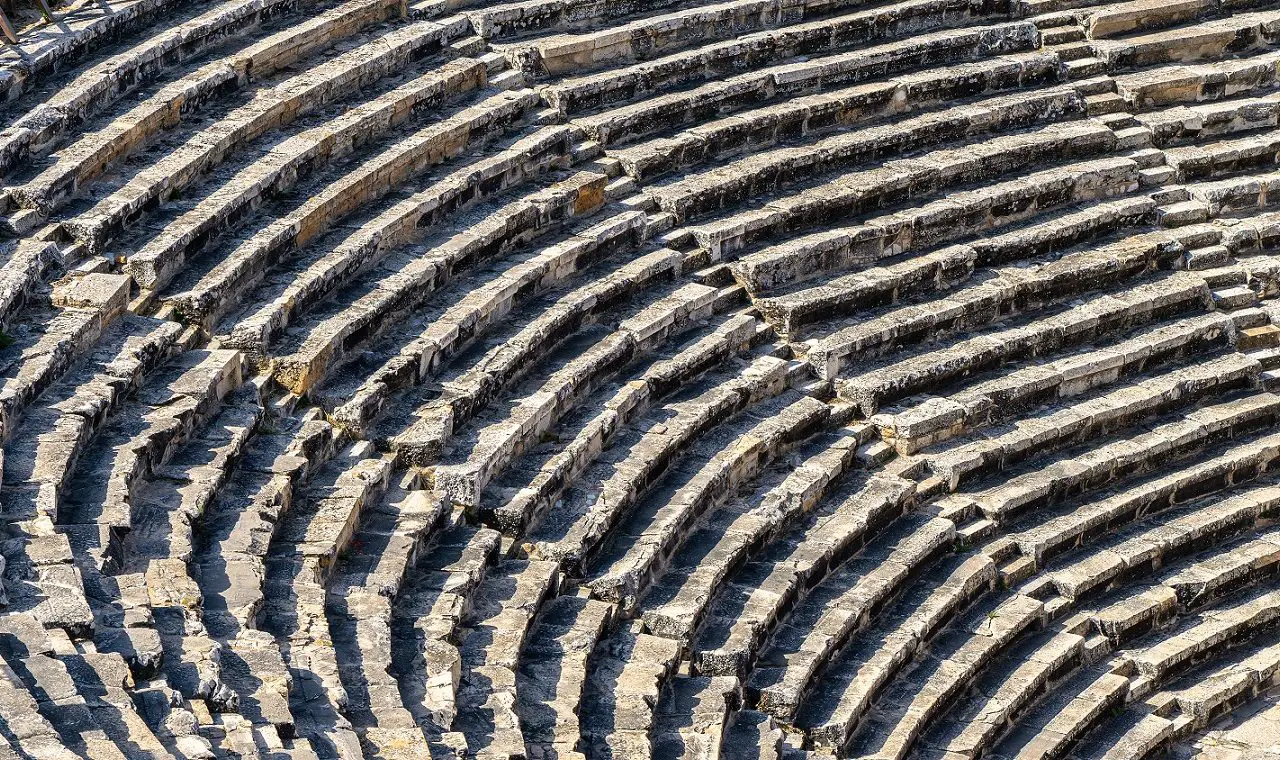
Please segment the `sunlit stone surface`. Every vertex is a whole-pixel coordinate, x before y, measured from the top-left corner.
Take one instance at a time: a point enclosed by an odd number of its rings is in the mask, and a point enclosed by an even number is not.
[[[20,0],[3,6],[17,42],[0,49],[0,424],[3,439],[0,760],[572,759],[1253,760],[1280,755],[1280,356],[1280,1],[1254,0],[518,0],[78,0],[51,10]]]

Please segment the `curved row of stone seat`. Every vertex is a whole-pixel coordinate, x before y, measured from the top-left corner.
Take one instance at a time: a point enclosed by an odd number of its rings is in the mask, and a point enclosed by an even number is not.
[[[1130,664],[1139,680],[1138,687],[1147,692],[1177,672],[1185,670],[1197,660],[1202,660],[1213,653],[1230,647],[1255,628],[1265,628],[1275,617],[1274,603],[1278,592],[1268,584],[1222,603],[1214,608],[1214,615],[1193,616],[1175,626],[1173,635],[1158,637],[1154,642],[1121,655],[1123,663]]]
[[[953,67],[940,73],[930,72],[909,73],[881,82],[869,82],[737,111],[726,117],[698,123],[690,129],[650,139],[632,146],[609,150],[610,157],[617,158],[628,175],[639,181],[647,181],[712,160],[753,152],[794,139],[814,136],[881,117],[895,116],[930,106],[1042,84],[1053,61],[1040,52],[995,57]]]
[[[118,9],[82,8],[64,18],[62,26],[50,25],[37,30],[3,57],[4,82],[6,101],[20,96],[29,85],[35,85],[77,61],[81,57],[107,45],[162,18],[170,20],[186,20],[190,18],[179,13],[177,19],[173,19],[174,4],[161,0],[157,2],[135,2]],[[198,24],[192,35],[198,43],[201,32]],[[222,25],[216,15],[212,21],[214,31]],[[232,13],[232,19],[240,15]]]
[[[832,433],[820,434],[796,450],[801,458],[798,465],[777,463],[775,472],[762,477],[760,484],[750,497],[737,499],[711,515],[703,526],[690,536],[645,598],[641,616],[648,630],[658,635],[687,640],[697,631],[718,587],[752,556],[767,547],[773,537],[783,534],[792,523],[811,510],[835,487],[852,467],[861,435],[859,430],[843,428]]]
[[[994,580],[995,570],[991,559],[981,553],[968,558],[957,557],[934,566],[891,608],[881,613],[875,627],[862,633],[856,646],[846,651],[828,672],[815,699],[803,704],[796,719],[816,745],[844,747],[874,699],[887,689],[901,692],[884,718],[893,719],[911,702],[923,681],[934,675],[940,687],[949,692],[956,684],[946,678],[971,674],[989,662],[994,653],[1041,614],[1039,601],[1018,595],[1005,601],[981,599]],[[933,648],[938,653],[922,660],[904,675],[903,668],[909,665],[923,641],[939,635],[950,620],[955,633]],[[882,729],[871,738],[879,745],[893,736]],[[963,613],[973,599],[980,600],[976,609]],[[1007,604],[1009,614],[990,615]],[[951,660],[955,665],[938,667],[943,660]]]
[[[1194,404],[1209,396],[1216,396],[1233,389],[1258,385],[1261,369],[1257,361],[1238,352],[1216,358],[1200,360],[1195,364],[1118,387],[1040,412],[1034,418],[983,430],[980,436],[959,438],[941,448],[931,448],[921,453],[931,472],[946,481],[953,491],[990,473],[1008,468],[1017,462],[1053,448],[1066,446],[1128,427],[1141,418],[1149,419],[1181,406]]]
[[[405,394],[416,416],[442,421],[438,436],[441,443],[511,379],[570,334],[591,323],[594,312],[667,280],[679,260],[674,252],[657,250],[600,275],[598,280],[560,294],[554,290],[537,299],[540,284],[556,285],[558,278],[617,248],[629,249],[643,218],[626,213],[586,229],[586,235],[505,261],[499,260],[479,282],[465,280],[444,290],[439,300],[448,305],[429,312],[405,331],[388,337],[392,347],[379,355],[369,376],[346,386],[340,383],[321,391],[321,403],[333,403],[335,418],[360,430],[402,390],[421,383],[437,373],[447,360],[493,330],[504,339],[476,366],[461,366],[450,371],[450,392],[438,402],[419,407],[411,394]],[[671,298],[672,319],[704,314],[710,304],[696,302],[701,293],[685,292],[686,298]],[[518,306],[532,310],[528,323],[501,328],[502,317]],[[420,437],[404,438],[408,450]],[[503,348],[512,340],[519,341],[519,348]],[[479,285],[474,298],[470,288]]]
[[[88,636],[92,630],[92,617],[84,598],[79,573],[71,563],[69,553],[55,548],[56,544],[66,545],[66,538],[55,533],[54,528],[74,466],[111,410],[124,401],[124,397],[141,383],[143,374],[163,360],[181,331],[176,324],[127,316],[114,326],[75,369],[41,395],[39,408],[31,410],[11,433],[5,454],[6,516],[24,533],[33,541],[49,546],[48,563],[34,572],[11,575],[8,590],[12,611],[29,610],[48,625],[65,627],[72,636]],[[24,546],[29,540],[15,547],[31,556]],[[10,558],[10,567],[17,567],[16,558]]]
[[[1107,158],[1067,165],[986,186],[980,190],[955,192],[944,199],[903,210],[850,227],[836,227],[745,255],[730,265],[738,279],[758,294],[778,286],[863,267],[889,256],[903,256],[960,238],[990,235],[993,230],[1027,220],[1061,207],[1122,194],[1137,187],[1139,164],[1127,158]],[[885,286],[869,288],[871,294],[863,297],[854,278],[865,272],[811,286],[818,292],[799,289],[760,299],[762,310],[788,334],[815,318],[807,314],[816,312],[827,318],[841,316],[874,303]],[[1156,205],[1150,200],[1135,199],[1131,204],[1119,200],[1103,208],[1098,226],[1141,220]],[[967,266],[944,266],[938,288],[965,278],[978,266],[1002,263],[991,254],[1000,249],[1001,241],[982,240],[983,264],[974,248]],[[1078,230],[1064,230],[1059,219],[1043,224],[1064,238]],[[936,256],[955,255],[960,252],[944,248]],[[914,255],[900,266],[919,265]]]
[[[67,277],[55,283],[47,296],[43,291],[44,252],[19,247],[10,261],[28,267],[30,293],[25,296],[16,293],[11,303],[13,311],[6,333],[12,342],[3,350],[8,359],[0,389],[0,437],[8,438],[29,406],[91,348],[124,312],[129,296],[128,280],[117,275],[97,274]]]
[[[716,368],[719,364],[749,350],[764,338],[760,323],[747,314],[736,314],[712,323],[711,330],[696,334],[665,356],[660,354],[633,379],[618,388],[605,387],[581,404],[578,412],[561,420],[559,437],[567,442],[562,449],[545,454],[536,449],[524,455],[516,466],[508,468],[489,489],[492,494],[481,497],[481,513],[505,530],[515,530],[539,519],[558,497],[561,491],[576,479],[629,423],[645,414],[654,403]]]
[[[407,576],[392,604],[391,633],[392,673],[398,683],[403,704],[429,736],[445,739],[457,714],[457,692],[460,682],[461,666],[457,632],[469,610],[473,596],[488,571],[487,567],[498,547],[500,536],[496,531],[459,524],[442,533]]]
[[[693,527],[709,512],[717,508],[746,481],[755,478],[760,469],[823,427],[831,411],[827,404],[792,390],[745,411],[743,421],[701,438],[663,480],[658,502],[641,501],[609,537],[611,547],[602,551],[587,584],[595,597],[619,603],[624,612],[632,612],[654,577],[662,574],[666,560],[684,544]]]
[[[1093,6],[1082,10],[1077,14],[1090,39],[1104,39],[1134,32],[1147,31],[1175,25],[1207,15],[1215,9],[1210,3],[1191,0],[1187,2],[1161,3],[1148,0],[1129,0],[1125,2],[1119,2]]]
[[[1215,312],[1182,318],[1150,328],[1142,328],[1114,342],[1104,342],[1047,362],[1018,363],[1004,370],[972,376],[971,382],[949,388],[949,395],[912,398],[887,408],[872,418],[883,438],[903,454],[912,454],[922,448],[1008,418],[1034,405],[1082,393],[1096,387],[1104,387],[1165,364],[1204,353],[1210,355],[1234,343],[1237,332],[1231,316]]]
[[[1050,558],[1119,525],[1126,524],[1137,515],[1159,510],[1218,489],[1225,483],[1242,482],[1265,470],[1274,459],[1275,438],[1266,435],[1214,447],[1208,451],[1204,461],[1186,464],[1180,472],[1156,475],[1116,490],[1089,504],[1078,506],[1064,513],[1048,516],[1036,525],[1020,531],[1012,536],[1021,554],[1038,565]]]
[[[758,708],[782,719],[794,720],[797,707],[805,701],[807,689],[816,683],[827,663],[851,642],[907,585],[907,580],[940,555],[950,551],[957,537],[954,523],[921,512],[902,516],[878,534],[875,540],[825,579],[820,587],[799,603],[771,639],[746,685]]]
[[[1099,722],[1105,724],[1102,736],[1106,738],[1105,713],[1075,702],[1078,686],[1088,684],[1085,694],[1091,690],[1107,704],[1126,694],[1141,699],[1159,683],[1134,671],[1131,654],[1124,652],[1110,661],[1111,678],[1098,678],[1097,670],[1086,670],[1072,678],[1072,670],[1106,655],[1109,646],[1096,632],[1088,639],[1089,631],[1068,620],[1060,633],[1049,632],[1026,643],[1024,664],[1008,668],[993,668],[975,685],[978,691],[956,718],[936,727],[923,738],[925,757],[945,756],[948,752],[972,758],[1006,731],[1011,720],[1056,681],[1067,679],[1061,696],[1050,694],[1046,707],[1067,709],[1044,711],[1049,720],[1031,718],[1024,732],[1012,734],[1006,743],[1039,748],[1052,757],[1060,748]],[[1162,605],[1167,596],[1140,591],[1121,596],[1115,605],[1103,607],[1092,623],[1109,630],[1111,611],[1150,616],[1150,604]],[[1171,718],[1168,709],[1174,707],[1174,700],[1159,693],[1147,699],[1147,705],[1162,705],[1159,711]],[[1207,566],[1202,558],[1182,567],[1183,573]],[[1205,715],[1201,704],[1188,715]],[[1200,693],[1213,694],[1212,687]]]
[[[1034,27],[1023,22],[926,33],[900,41],[768,67],[756,72],[735,75],[684,90],[659,95],[591,115],[578,115],[583,108],[575,108],[573,99],[552,88],[546,97],[574,117],[572,122],[607,147],[616,145],[695,122],[710,116],[753,106],[763,101],[850,86],[877,76],[906,76],[924,60],[946,63],[984,61],[986,57],[1026,52],[1023,84],[1028,86],[1052,76],[1030,52],[1034,44]],[[871,104],[890,94],[885,85],[867,84],[866,88]],[[904,85],[910,89],[919,78],[921,84],[934,81],[927,72],[905,77]],[[825,96],[813,95],[819,107],[828,102]]]
[[[646,327],[654,321],[645,312],[655,313],[672,322],[667,329],[674,331],[710,315],[714,288],[694,283],[674,291],[650,305],[643,305],[637,315],[620,321],[618,331],[593,335],[588,328],[566,341],[570,355],[562,362],[549,366],[555,370],[544,380],[532,378],[508,405],[491,416],[477,415],[475,409],[491,392],[480,391],[469,395],[473,400],[472,412],[464,411],[465,406],[450,398],[451,417],[456,431],[469,415],[478,423],[474,433],[456,442],[454,454],[444,458],[436,471],[435,485],[456,503],[474,507],[479,505],[481,495],[489,480],[511,460],[531,446],[562,417],[578,405],[618,369],[626,365],[636,354],[661,342],[664,335],[646,335]]]
[[[589,28],[596,23],[617,17],[626,17],[637,9],[631,5],[619,5],[598,0],[512,0],[483,7],[467,8],[464,11],[479,34],[487,39],[496,39],[515,36],[547,29],[557,29],[580,25]],[[652,4],[644,6],[646,10],[658,10],[678,4],[679,0],[656,0]]]
[[[695,443],[698,436],[752,404],[784,392],[787,362],[770,356],[760,356],[733,372],[712,376],[716,383],[703,382],[684,392],[681,397],[653,409],[632,424],[612,446],[626,456],[593,464],[574,483],[565,483],[566,490],[525,535],[531,557],[559,559],[570,571],[591,558],[602,540],[633,509],[636,502],[661,479],[678,452]]]
[[[0,622],[5,642],[0,647],[4,654],[5,695],[16,710],[6,716],[6,747],[14,758],[35,754],[59,758],[72,758],[84,755],[107,758],[143,757],[164,759],[177,749],[172,734],[160,739],[138,714],[124,689],[134,683],[118,654],[80,653],[62,631],[45,631],[34,617],[20,612]],[[187,751],[207,751],[208,745],[199,740],[178,744]]]
[[[1051,480],[1024,473],[973,496],[979,507],[991,519],[1003,522],[1030,508],[1051,504],[1056,496],[1086,483],[1096,486],[1113,478],[1119,472],[1134,474],[1150,469],[1173,457],[1204,447],[1209,442],[1263,426],[1274,412],[1274,399],[1267,393],[1227,401],[1190,412],[1184,418],[1153,427],[1151,432],[1135,436],[1131,441],[1109,442],[1078,457],[1056,462],[1044,472]],[[1181,474],[1187,475],[1197,467],[1193,465]]]
[[[1134,110],[1146,111],[1160,106],[1182,103],[1196,103],[1215,100],[1235,94],[1274,88],[1276,81],[1276,66],[1280,59],[1280,53],[1268,51],[1257,55],[1199,64],[1166,66],[1115,76],[1116,90]]]
[[[683,286],[661,284],[624,301],[621,308],[611,313],[600,308],[611,305],[596,296],[621,289],[621,297],[637,295],[630,290],[649,283],[606,277],[543,304],[550,306],[524,324],[513,320],[478,362],[456,366],[439,378],[445,392],[423,403],[411,393],[400,403],[411,410],[412,427],[397,426],[373,434],[404,456],[421,463],[432,461],[467,423],[476,420],[479,429],[455,442],[453,449],[467,453],[480,444],[475,460],[464,464],[446,460],[439,483],[466,504],[477,504],[481,485],[505,465],[513,451],[534,441],[533,429],[550,426],[631,359],[663,344],[667,339],[723,307],[717,289],[694,282]],[[501,394],[510,391],[522,399],[520,428],[505,427],[501,410],[487,416],[480,413]],[[618,330],[609,331],[591,322],[609,317],[620,320]],[[489,423],[498,425],[489,432],[498,448],[490,449],[480,437]],[[517,389],[510,384],[536,366],[541,368]],[[647,278],[656,273],[651,261],[639,261],[639,269]]]
[[[1265,485],[1245,489],[1212,503],[1197,502],[1192,505],[1166,510],[1093,543],[1086,555],[1059,567],[1047,574],[1060,594],[1073,599],[1095,595],[1138,575],[1144,567],[1167,564],[1170,560],[1254,527],[1260,521],[1265,521],[1277,508],[1275,486]],[[1250,556],[1254,549],[1265,550],[1269,544],[1260,539],[1240,551],[1228,550],[1205,565],[1197,565],[1194,570],[1178,570],[1174,578],[1163,582],[1178,592],[1179,607],[1183,609],[1198,607],[1211,600],[1238,578],[1238,565],[1243,558],[1249,571],[1265,574],[1272,552],[1267,550],[1259,557]]]
[[[1097,56],[1113,69],[1141,66],[1172,62],[1193,62],[1206,59],[1222,58],[1271,44],[1275,39],[1276,12],[1272,10],[1261,10],[1256,12],[1247,12],[1172,29],[1111,39],[1091,41],[1091,45]]]
[[[796,528],[753,558],[727,580],[709,605],[706,620],[692,642],[692,663],[701,674],[746,676],[771,634],[801,597],[813,588],[914,503],[915,483],[898,477],[873,475],[849,479]]]
[[[431,283],[448,274],[446,266],[453,252],[446,249],[434,257],[422,258],[406,254],[381,266],[382,282],[371,285],[360,283],[350,287],[355,290],[345,311],[338,309],[336,314],[321,313],[309,315],[314,328],[294,327],[283,343],[276,361],[275,378],[283,386],[299,393],[304,392],[322,376],[327,364],[346,350],[352,341],[377,332],[383,323],[394,314],[419,302],[432,292]],[[457,208],[486,184],[503,185],[521,181],[563,161],[568,147],[567,131],[554,128],[548,131],[538,131],[514,143],[509,150],[476,166],[460,170],[468,179],[465,185],[447,183],[437,187],[435,196],[421,201],[446,213]]]
[[[164,297],[183,315],[209,323],[236,307],[234,297],[266,278],[266,303],[238,317],[227,341],[260,350],[291,321],[290,317],[349,283],[352,277],[374,267],[398,247],[416,239],[418,223],[446,213],[448,205],[432,207],[441,198],[429,188],[368,219],[360,219],[319,239],[312,249],[287,261],[291,276],[271,275],[266,263],[279,261],[285,253],[308,243],[316,233],[282,238],[274,227],[289,224],[273,223],[218,263],[188,288],[180,279],[177,292]],[[517,200],[500,206],[455,246],[446,240],[443,246],[455,254],[442,260],[448,274],[470,263],[480,263],[483,253],[498,254],[549,231],[564,220],[596,210],[592,199],[602,188],[604,176],[582,171],[548,186],[536,188]],[[331,226],[338,220],[328,215],[323,203],[308,203],[302,208]],[[313,226],[298,224],[298,231]],[[450,237],[446,231],[436,237]]]
[[[1207,137],[1220,137],[1240,132],[1275,127],[1277,119],[1277,94],[1273,92],[1264,95],[1215,100],[1210,102],[1176,106],[1134,116],[1135,121],[1150,130],[1153,145],[1160,148],[1177,148]],[[1182,158],[1191,157],[1190,168],[1197,169],[1194,157],[1182,152]]]
[[[693,231],[697,240],[717,260],[746,245],[775,235],[790,234],[852,214],[861,214],[902,202],[913,197],[928,197],[953,186],[989,180],[1021,168],[1037,165],[1047,158],[1080,158],[1114,148],[1116,133],[1099,123],[1084,121],[1050,125],[1043,129],[1003,135],[955,148],[945,148],[911,158],[889,160],[871,169],[860,169],[760,204],[754,208],[698,225]],[[707,190],[710,199],[719,198],[714,185]],[[748,183],[737,183],[735,193],[744,190]],[[698,197],[696,188],[687,197]],[[755,285],[762,289],[773,283]]]
[[[963,108],[925,113],[892,125],[881,125],[828,136],[805,145],[778,148],[757,156],[749,156],[700,173],[692,173],[648,190],[661,208],[684,220],[734,205],[751,197],[771,192],[791,184],[875,161],[885,162],[880,170],[900,167],[906,175],[897,185],[920,183],[915,175],[925,168],[913,159],[890,160],[893,156],[950,141],[962,146],[937,155],[953,155],[962,163],[966,156],[973,165],[956,167],[956,174],[972,182],[1017,166],[1017,160],[1010,156],[998,167],[989,159],[984,163],[979,156],[989,156],[989,145],[1018,153],[1027,164],[1047,156],[1051,150],[1062,156],[1085,154],[1109,146],[1108,138],[1114,139],[1110,131],[1096,124],[1063,124],[1015,135],[1000,135],[1082,111],[1082,104],[1074,88],[1060,87],[988,98]],[[946,184],[935,164],[931,176],[940,187]],[[984,144],[963,145],[979,135],[987,136]],[[863,198],[858,206],[869,209],[878,206]],[[871,189],[858,188],[863,194],[872,195]],[[916,173],[909,172],[908,167],[918,167]],[[874,178],[877,169],[868,170]],[[843,177],[846,186],[852,178]]]
[[[308,168],[326,164],[387,129],[395,114],[405,118],[402,99],[417,103],[425,91],[434,97],[455,87],[464,90],[470,80],[464,64],[441,77],[431,72],[372,101],[369,109],[353,109],[335,121],[301,133],[268,150],[261,160],[251,162],[203,197],[183,204],[188,209],[127,259],[126,269],[144,289],[153,289],[165,285],[188,258],[201,250],[210,240],[237,223],[247,211],[262,202],[264,194],[292,186]],[[389,191],[388,182],[408,179],[462,151],[473,140],[502,132],[523,118],[533,100],[511,95],[502,95],[412,133],[371,157],[331,185],[294,219],[287,219],[274,231],[287,244],[326,228],[330,215],[340,214]],[[92,249],[104,239],[129,206],[116,206],[101,215],[91,210],[81,217],[86,221],[62,222]]]
[[[584,699],[587,685],[588,662],[594,648],[611,622],[612,605],[580,596],[563,595],[550,601],[542,607],[520,654],[516,688],[516,709],[526,746],[530,752],[541,751],[560,757],[574,757],[584,732],[580,716],[590,707]]]
[[[1273,165],[1280,148],[1273,134],[1265,132],[1261,134],[1183,147],[1172,147],[1164,150],[1168,165],[1175,170],[1179,181],[1186,182],[1260,166]]]
[[[75,152],[86,169],[95,172],[112,159],[134,150],[152,136],[231,87],[236,88],[265,77],[369,25],[385,19],[398,8],[386,0],[358,0],[328,10],[308,20],[249,44],[237,53],[198,68],[158,88],[156,92],[117,121],[108,124],[106,137]],[[254,20],[289,11],[295,3],[254,3],[216,9],[140,46],[103,62],[58,91],[52,98],[18,119],[0,140],[0,170],[6,172],[32,156],[47,152],[63,135],[85,123],[137,87],[164,76],[173,65],[199,56],[206,42],[236,38],[255,30]]]
[[[271,131],[285,126],[329,103],[374,85],[377,81],[440,49],[455,30],[428,21],[391,31],[269,87],[262,85],[244,104],[217,115],[215,123],[205,129],[166,131],[165,137],[179,147],[135,174],[116,193],[115,203],[133,213],[183,193],[194,180],[221,164],[228,155]],[[45,217],[152,135],[139,135],[136,124],[151,121],[146,114],[127,114],[112,121],[115,134],[94,133],[59,151],[56,161],[24,185],[11,189],[9,194],[21,207],[38,209]],[[392,114],[383,129],[423,108],[437,106],[451,91],[474,84],[483,74],[449,76],[447,71],[433,87],[413,91],[396,100]],[[172,116],[160,123],[174,127]],[[364,106],[377,114],[376,103]],[[184,99],[183,106],[190,110],[194,105]],[[162,104],[157,110],[163,113],[169,104]],[[479,62],[472,62],[472,68],[483,68]],[[200,114],[214,116],[205,107]],[[145,103],[133,110],[146,110]]]
[[[784,8],[773,0],[761,2],[725,2],[663,11],[602,30],[539,36],[530,46],[532,55],[529,64],[548,74],[589,70],[615,63],[643,60],[695,46],[733,38],[751,38],[752,34],[769,30],[776,34],[789,32],[792,24],[803,23],[809,9],[807,2],[794,3]],[[813,10],[820,15],[832,14],[860,4],[849,0],[815,3]]]
[[[899,359],[891,354],[872,371],[838,381],[840,396],[856,404],[866,413],[873,413],[887,402],[934,389],[941,382],[979,370],[994,368],[1008,361],[1043,354],[1103,336],[1111,332],[1143,325],[1175,315],[1203,310],[1210,295],[1202,279],[1177,273],[1084,300],[1080,305],[1038,313],[1033,321],[1026,315],[1010,324],[991,328],[977,336],[951,341],[944,347]],[[825,339],[809,352],[808,359],[822,378],[836,378],[842,364],[858,354],[856,334],[864,334],[875,344],[882,344],[886,328],[863,330],[853,326]]]
[[[744,61],[754,66],[782,62],[800,55],[839,51],[851,47],[960,25],[958,21],[982,19],[993,10],[988,7],[906,0],[886,7],[863,10],[783,27],[660,57],[622,68],[565,80],[549,87],[546,96],[548,102],[563,113],[571,115],[610,104],[643,98],[717,78],[740,67]],[[1013,43],[1023,50],[1034,33],[1034,26],[1024,23],[1004,30],[1011,36],[1022,38]],[[1000,45],[1002,34],[998,31],[983,41],[989,45]]]

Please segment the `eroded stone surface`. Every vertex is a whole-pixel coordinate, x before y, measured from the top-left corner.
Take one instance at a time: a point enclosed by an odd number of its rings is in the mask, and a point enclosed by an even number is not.
[[[801,758],[819,755],[882,760],[1249,758],[1277,755],[1280,460],[1280,190],[1280,12],[1272,2],[1032,0],[753,0],[697,1],[483,0],[111,0],[6,10],[18,40],[0,54],[0,699],[0,756],[33,759]]]

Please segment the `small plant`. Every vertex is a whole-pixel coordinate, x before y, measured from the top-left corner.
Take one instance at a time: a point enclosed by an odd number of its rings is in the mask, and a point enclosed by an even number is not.
[[[0,331],[0,349],[6,348],[14,344],[15,339],[3,331]]]

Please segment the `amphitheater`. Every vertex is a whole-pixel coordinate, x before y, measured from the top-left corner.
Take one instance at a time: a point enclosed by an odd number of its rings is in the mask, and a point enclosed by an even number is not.
[[[48,7],[8,1],[0,52],[0,552],[0,760],[866,759],[885,760],[1266,760],[1280,747],[1280,0],[157,0],[77,0]]]

